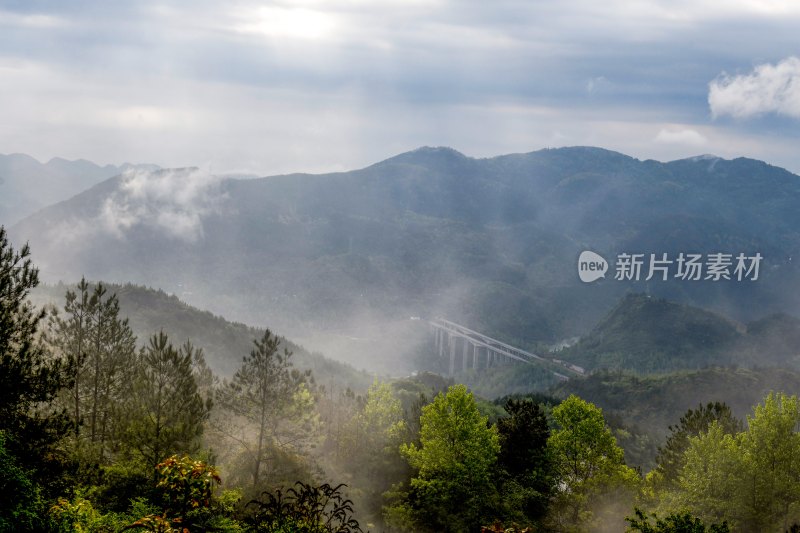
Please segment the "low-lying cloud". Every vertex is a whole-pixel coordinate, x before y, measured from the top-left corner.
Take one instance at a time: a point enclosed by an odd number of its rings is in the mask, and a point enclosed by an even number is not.
[[[732,76],[724,74],[709,84],[708,102],[714,117],[727,115],[739,118],[745,118],[772,113],[800,119],[800,58],[791,56],[774,65],[769,63],[756,66],[751,74]]]
[[[220,178],[197,168],[152,171],[140,170],[130,170],[123,174],[119,189],[104,201],[97,221],[104,230],[120,237],[130,228],[136,225],[143,225],[162,232],[171,237],[190,242],[196,241],[203,237],[202,217],[219,211],[224,195],[220,188]]]

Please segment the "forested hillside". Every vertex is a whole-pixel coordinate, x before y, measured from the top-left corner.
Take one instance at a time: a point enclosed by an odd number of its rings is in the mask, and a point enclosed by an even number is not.
[[[17,224],[11,232],[16,242],[30,241],[46,280],[89,278],[162,287],[189,302],[238,321],[271,324],[290,335],[354,328],[365,321],[442,315],[523,347],[555,342],[587,332],[630,290],[718,311],[744,323],[775,312],[800,312],[793,294],[800,278],[792,259],[800,250],[796,204],[800,201],[800,178],[788,171],[749,159],[694,158],[670,162],[643,161],[599,148],[575,147],[475,159],[448,148],[421,148],[355,171],[321,175],[290,175],[248,180],[220,179],[193,168],[117,177]],[[663,280],[614,280],[614,259],[619,253],[666,254],[673,259],[680,253],[762,254],[758,280],[687,281],[673,278]],[[578,254],[588,249],[599,253],[612,263],[604,281],[581,284],[576,271]]]
[[[134,285],[103,284],[107,294],[116,294],[120,307],[120,314],[129,319],[132,332],[144,343],[149,335],[162,330],[178,343],[189,339],[199,348],[203,349],[208,366],[219,376],[230,377],[238,367],[243,357],[248,354],[252,347],[253,340],[263,335],[263,330],[228,321],[207,311],[202,311],[183,302],[174,295],[169,295],[162,291]],[[287,339],[282,339],[282,345],[293,352],[295,363],[299,368],[308,369],[326,380],[361,391],[366,390],[372,380],[371,376],[317,353],[310,352]],[[31,293],[31,301],[38,305],[53,306],[63,315],[64,297],[67,291],[75,291],[75,285],[41,285]],[[90,291],[97,285],[90,284]]]
[[[718,313],[641,294],[630,294],[625,297],[586,335],[577,343],[558,352],[559,357],[589,369],[617,369],[642,373],[664,372],[701,368],[715,365],[751,367],[776,366],[798,369],[800,350],[800,319],[784,314],[770,315],[748,323],[740,323]]]
[[[573,393],[594,403],[609,413],[613,413],[657,440],[665,434],[668,426],[675,423],[686,410],[715,401],[725,402],[736,416],[742,419],[749,413],[753,405],[771,391],[784,391],[790,393],[800,390],[800,373],[780,368],[765,368],[747,369],[731,367],[715,367],[706,369],[648,376],[636,375],[623,371],[604,371],[595,373],[585,379],[566,382],[554,388],[552,393],[563,398]]]

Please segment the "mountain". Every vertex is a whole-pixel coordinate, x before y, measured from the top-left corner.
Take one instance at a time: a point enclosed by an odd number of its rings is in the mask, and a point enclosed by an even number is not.
[[[116,294],[120,304],[120,316],[128,318],[132,329],[140,345],[145,345],[150,336],[163,330],[177,347],[188,339],[197,347],[203,349],[209,367],[220,377],[230,377],[239,367],[242,360],[253,348],[253,340],[263,336],[263,329],[252,328],[240,323],[234,323],[186,304],[173,295],[169,295],[163,291],[127,284],[122,285],[105,284],[109,295]],[[293,362],[297,368],[311,369],[319,384],[328,386],[334,383],[337,389],[347,387],[365,391],[374,378],[349,366],[309,351],[292,341],[284,339],[284,344],[293,354]],[[31,301],[37,306],[52,305],[60,311],[63,307],[67,290],[75,291],[75,287],[62,284],[38,286],[30,295]]]
[[[701,368],[715,365],[748,367],[771,366],[800,369],[800,319],[784,314],[771,315],[747,324],[738,323],[718,313],[641,294],[628,294],[591,331],[574,345],[559,351],[558,357],[590,370],[603,368],[648,373]]]
[[[6,155],[0,154],[0,224],[10,225],[46,206],[73,196],[95,184],[130,169],[139,168],[155,170],[156,165],[138,165],[124,164],[120,166],[108,165],[102,167],[85,160],[70,161],[60,158],[54,158],[44,164],[25,154],[14,154]]]
[[[448,148],[421,148],[355,171],[318,175],[296,174],[254,179],[221,179],[192,168],[143,172],[112,178],[20,222],[9,230],[14,242],[29,241],[45,280],[75,280],[81,277],[159,286],[193,304],[248,324],[271,324],[293,337],[307,335],[308,346],[319,349],[335,334],[344,353],[363,350],[362,359],[376,365],[394,363],[419,341],[402,323],[410,316],[443,316],[524,348],[536,349],[587,332],[631,290],[716,311],[744,323],[775,313],[798,314],[800,305],[795,295],[800,279],[793,257],[800,253],[800,176],[757,160],[701,157],[670,162],[642,161],[600,148],[574,147],[475,159]],[[737,280],[731,264],[729,280],[693,281],[674,278],[679,253],[716,254],[762,256],[757,279]],[[615,280],[615,259],[623,253],[672,258],[670,278],[645,281],[647,265],[639,280]],[[586,249],[602,255],[609,263],[605,279],[583,284],[577,275],[578,257]]]
[[[588,369],[604,368],[627,369],[643,373],[702,367],[710,365],[733,364],[733,351],[745,335],[744,329],[734,322],[718,314],[642,294],[630,294],[623,298],[592,330],[576,344],[561,351],[559,357]]]

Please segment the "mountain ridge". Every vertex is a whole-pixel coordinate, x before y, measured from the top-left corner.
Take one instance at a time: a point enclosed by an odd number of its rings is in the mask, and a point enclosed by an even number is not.
[[[765,258],[758,283],[682,283],[676,280],[648,285],[654,296],[711,309],[747,321],[775,312],[798,313],[800,305],[790,294],[800,286],[800,273],[789,258],[800,251],[800,179],[786,170],[746,158],[729,160],[685,159],[662,163],[595,147],[556,148],[477,159],[448,148],[421,147],[354,171],[321,174],[294,174],[243,180],[220,178],[194,190],[192,200],[180,204],[178,191],[145,204],[116,181],[83,193],[14,226],[10,232],[16,241],[29,240],[48,280],[90,278],[151,284],[176,293],[187,290],[191,303],[239,321],[275,324],[288,332],[345,328],[364,318],[441,315],[525,347],[586,333],[627,291],[644,289],[644,283],[607,280],[585,285],[577,279],[576,263],[580,250],[591,249],[609,258],[620,252],[760,252]],[[157,221],[164,212],[189,227],[186,239],[174,233],[175,225]],[[105,231],[109,205],[117,209],[122,221]],[[168,172],[151,176],[153,186],[171,187]],[[74,236],[74,228],[84,228],[87,234]]]

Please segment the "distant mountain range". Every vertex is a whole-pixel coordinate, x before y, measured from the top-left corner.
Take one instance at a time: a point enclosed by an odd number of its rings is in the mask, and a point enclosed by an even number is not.
[[[101,181],[120,174],[126,170],[136,168],[154,170],[159,167],[152,165],[138,165],[124,164],[120,166],[108,165],[102,167],[85,160],[70,161],[60,158],[54,158],[44,164],[25,154],[14,154],[6,155],[0,154],[0,224],[8,226],[48,205],[67,199],[77,194]]]
[[[349,332],[356,326],[383,324],[386,319],[442,315],[523,347],[538,349],[568,337],[585,334],[630,290],[714,310],[746,323],[776,312],[798,313],[800,277],[794,259],[800,255],[800,178],[784,169],[746,158],[728,160],[706,156],[665,163],[639,160],[600,148],[574,147],[475,159],[448,148],[421,148],[359,170],[323,175],[296,174],[256,179],[219,179],[195,169],[137,171],[105,181],[21,221],[9,230],[15,242],[30,241],[34,258],[46,280],[100,279],[158,286],[198,306],[248,324],[269,324],[293,337],[310,332]],[[614,280],[614,259],[621,253],[666,254],[673,260],[681,253],[762,255],[758,281],[711,281],[667,280]],[[605,279],[583,284],[577,274],[578,257],[583,250],[595,251],[610,262]],[[380,357],[391,358],[406,350],[407,338],[386,334]]]

